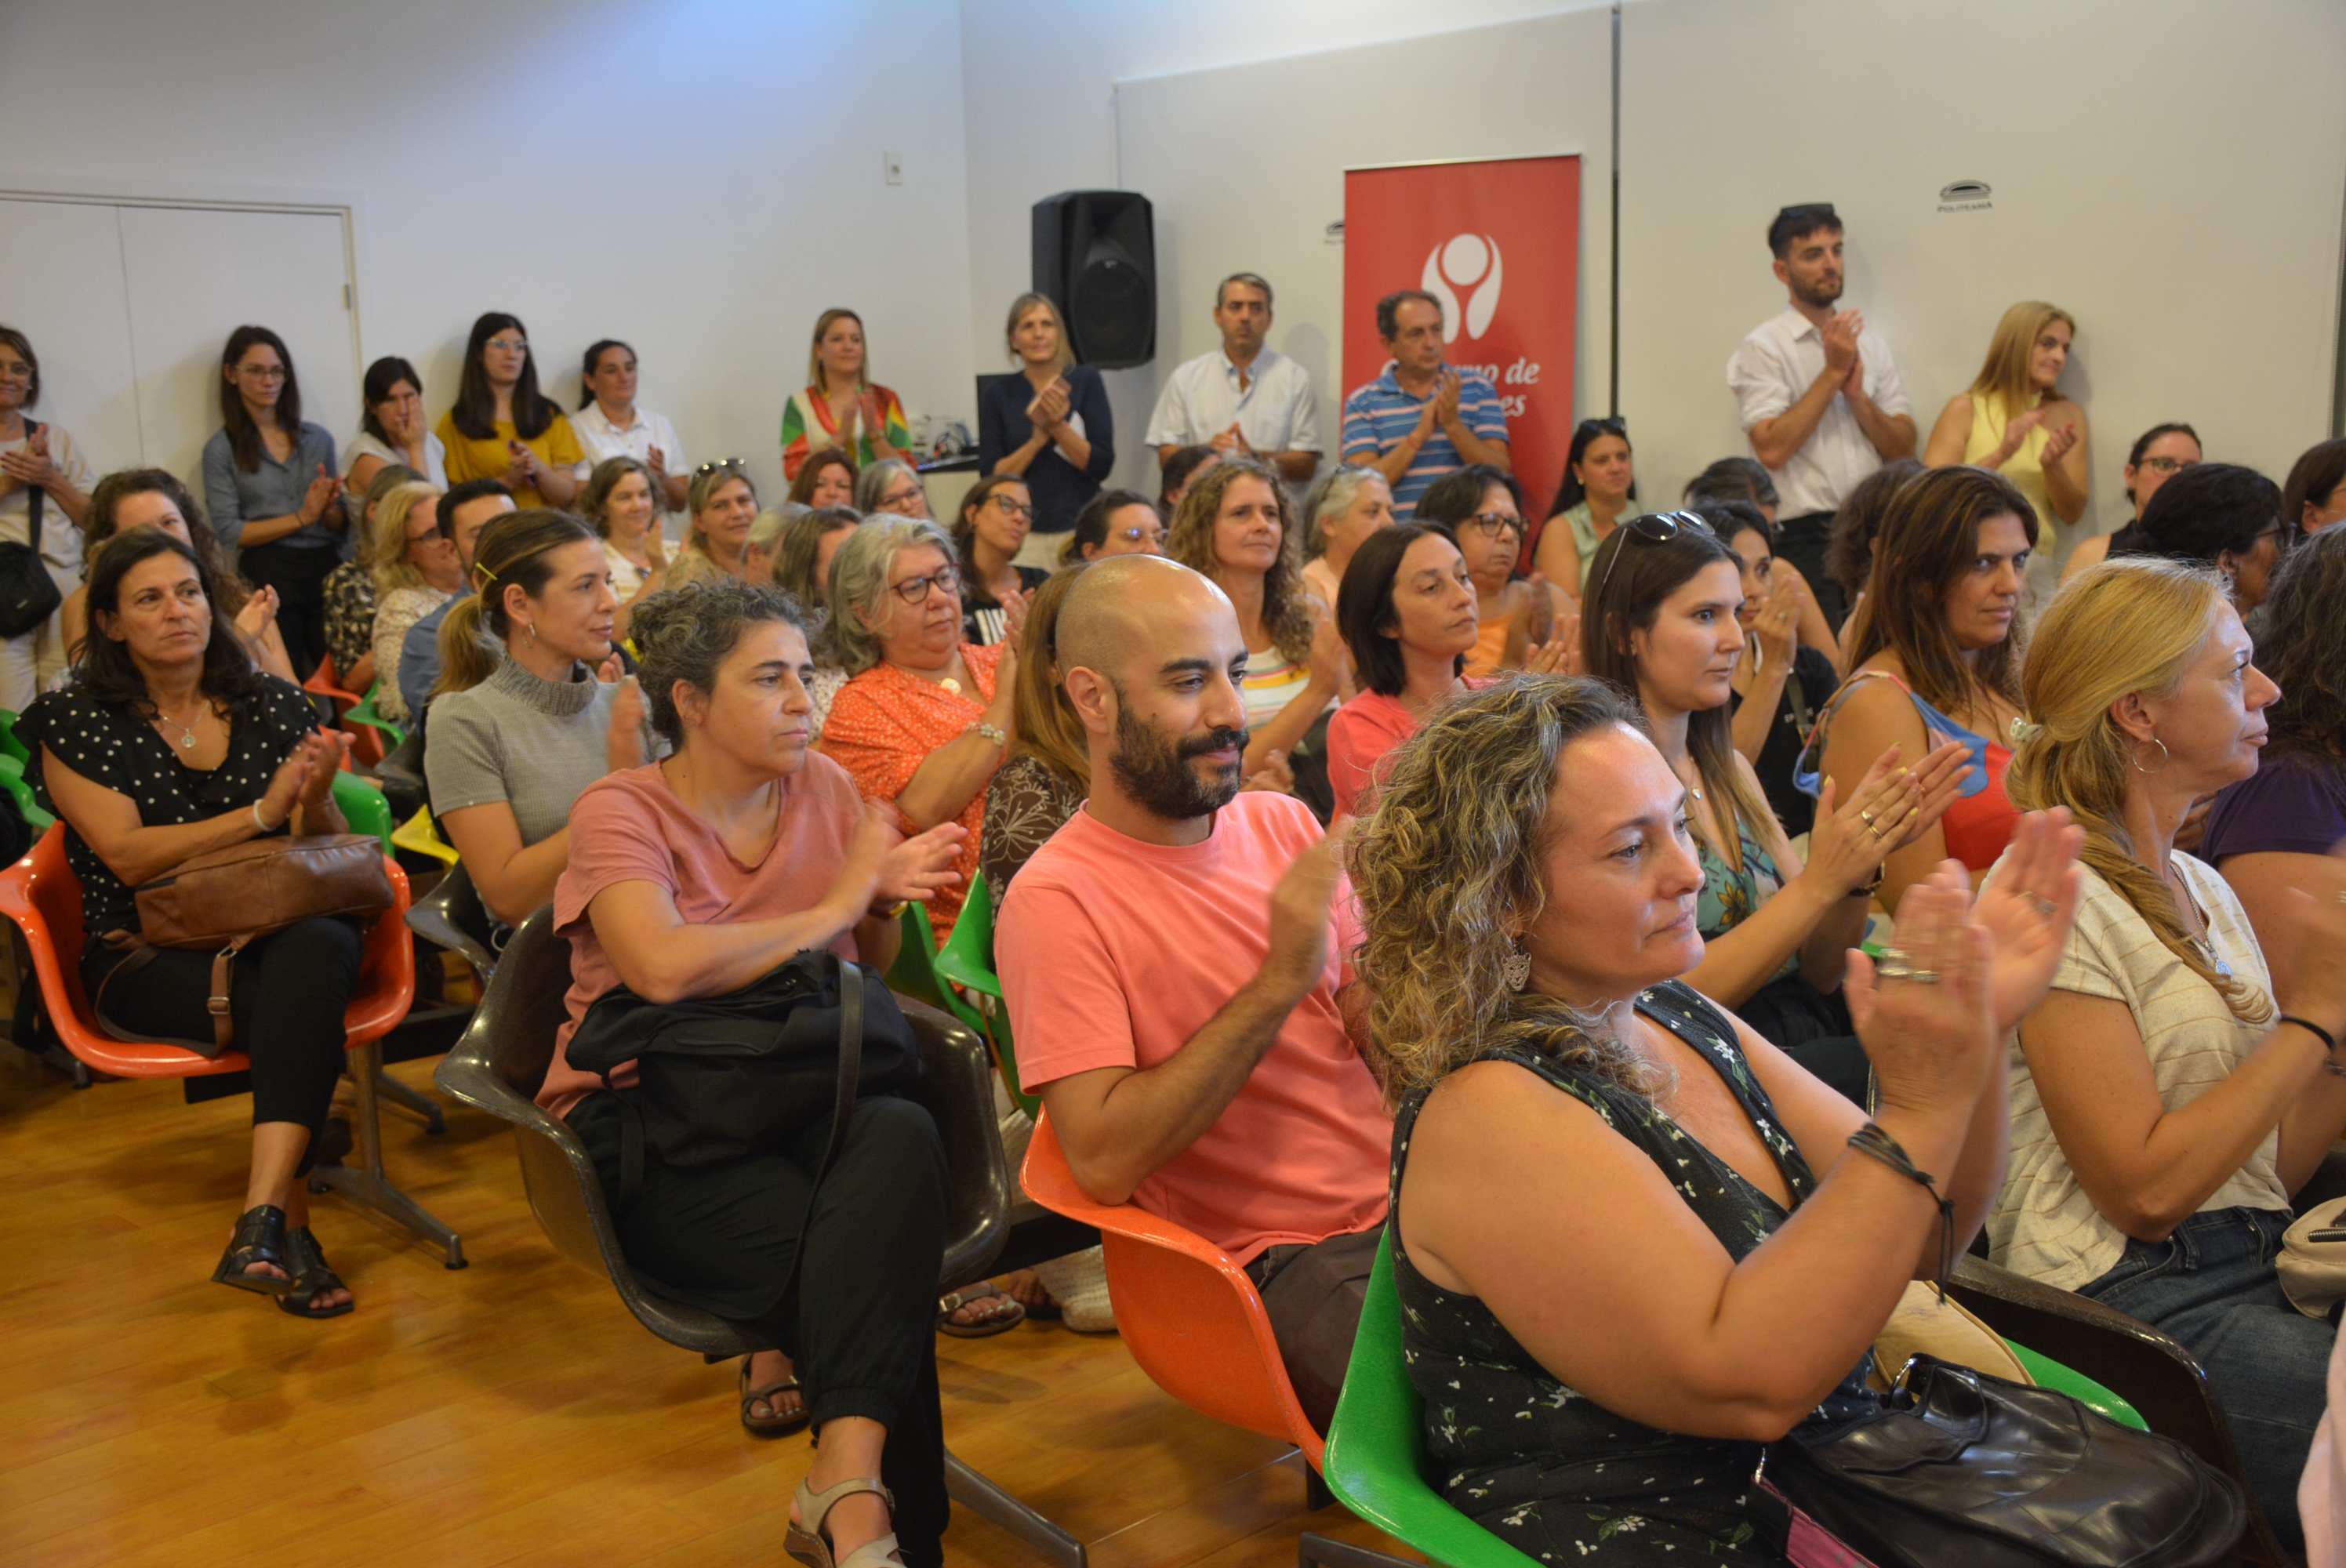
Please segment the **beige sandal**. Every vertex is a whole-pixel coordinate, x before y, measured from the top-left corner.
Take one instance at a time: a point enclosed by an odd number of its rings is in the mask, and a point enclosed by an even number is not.
[[[798,1486],[795,1501],[799,1520],[789,1523],[785,1547],[790,1556],[812,1568],[903,1568],[896,1535],[892,1532],[861,1546],[842,1559],[835,1559],[825,1526],[831,1508],[844,1498],[866,1492],[879,1495],[892,1518],[895,1504],[892,1492],[875,1479],[854,1478],[838,1483],[819,1493],[810,1492],[804,1480]]]

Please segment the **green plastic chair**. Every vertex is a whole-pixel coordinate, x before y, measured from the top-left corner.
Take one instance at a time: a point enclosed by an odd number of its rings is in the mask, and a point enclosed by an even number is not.
[[[1339,1404],[1328,1435],[1321,1474],[1331,1492],[1357,1515],[1449,1568],[1536,1568],[1534,1560],[1457,1512],[1427,1482],[1421,1467],[1423,1405],[1404,1363],[1400,1303],[1393,1283],[1390,1230],[1381,1240]],[[2069,1394],[2113,1421],[2147,1431],[2131,1406],[2102,1385],[2021,1346],[2010,1348],[2038,1385]]]
[[[357,774],[343,770],[333,775],[332,797],[352,832],[374,835],[382,841],[386,855],[392,852],[393,817],[388,802],[378,788]]]
[[[945,1012],[981,1035],[984,1033],[984,1020],[944,979],[937,969],[937,946],[924,904],[914,901],[907,903],[900,918],[902,935],[899,952],[884,979],[890,990]]]
[[[363,724],[382,731],[390,738],[388,749],[396,749],[406,739],[406,732],[403,727],[381,716],[376,707],[376,697],[381,687],[380,680],[369,690],[363,701],[343,712],[341,721]]]
[[[29,764],[31,759],[29,749],[15,736],[14,727],[18,715],[12,711],[0,708],[0,756],[13,759],[22,765]]]
[[[982,872],[973,880],[966,901],[952,932],[935,962],[937,974],[955,986],[992,998],[995,1004],[990,1011],[981,1010],[984,1033],[992,1043],[1002,1076],[1014,1100],[1031,1116],[1038,1114],[1041,1101],[1021,1091],[1014,1041],[1002,985],[994,965],[994,911],[990,890]]]
[[[24,776],[24,761],[17,757],[0,750],[0,785],[15,801],[36,837],[45,832],[55,820],[54,816],[39,807],[32,788]]]

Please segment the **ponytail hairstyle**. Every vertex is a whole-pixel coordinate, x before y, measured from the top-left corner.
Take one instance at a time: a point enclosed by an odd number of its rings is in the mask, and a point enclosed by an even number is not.
[[[468,689],[490,678],[502,662],[513,628],[505,601],[507,589],[517,586],[531,599],[540,597],[553,574],[552,553],[573,543],[599,541],[590,526],[572,514],[548,508],[532,508],[498,515],[484,527],[476,541],[472,593],[452,604],[437,635],[442,674],[431,696]]]
[[[2220,972],[2211,954],[2188,935],[2164,879],[2139,859],[2123,818],[2127,781],[2135,769],[2135,741],[2112,718],[2112,707],[2130,693],[2164,694],[2175,690],[2184,667],[2210,634],[2226,590],[2214,572],[2160,558],[2115,558],[2089,569],[2056,595],[2031,644],[2020,683],[2028,720],[2006,773],[2006,793],[2023,812],[2065,805],[2087,835],[2081,859],[2144,920],[2161,944],[2220,994],[2236,1018],[2263,1023],[2273,1016],[2271,1000],[2240,977]]]
[[[268,327],[245,324],[236,329],[226,341],[220,361],[223,371],[232,370],[252,346],[267,346],[276,351],[285,371],[282,389],[273,412],[280,431],[297,439],[301,426],[300,393],[292,360],[281,338]],[[221,376],[219,392],[224,425],[236,468],[242,473],[258,473],[263,445],[260,429],[246,411],[238,386],[226,375]]]
[[[605,339],[595,341],[584,352],[581,373],[582,388],[578,411],[582,415],[597,404],[597,400],[591,382],[601,357],[607,351],[616,348],[626,351],[632,359],[637,355],[629,344],[618,340]]]

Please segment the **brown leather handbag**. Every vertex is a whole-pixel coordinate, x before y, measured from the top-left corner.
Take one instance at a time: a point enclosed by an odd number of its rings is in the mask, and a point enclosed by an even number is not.
[[[231,1044],[230,977],[233,960],[249,942],[313,917],[374,917],[394,901],[379,838],[370,835],[344,834],[259,839],[191,858],[134,891],[142,931],[107,932],[105,942],[129,955],[107,976],[92,1005],[111,1037],[131,1042],[150,1038],[118,1029],[106,1021],[102,1002],[106,990],[143,968],[161,948],[215,951],[209,1003],[213,1038],[162,1040],[217,1058]]]

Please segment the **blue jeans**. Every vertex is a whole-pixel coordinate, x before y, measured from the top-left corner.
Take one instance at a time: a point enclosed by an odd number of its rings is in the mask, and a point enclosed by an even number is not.
[[[2195,1214],[2162,1243],[2129,1240],[2120,1263],[2079,1292],[2152,1325],[2184,1345],[2201,1364],[2222,1403],[2251,1487],[2277,1536],[2291,1549],[2302,1550],[2296,1493],[2314,1430],[2326,1406],[2326,1370],[2337,1330],[2328,1320],[2305,1317],[2289,1303],[2274,1270],[2290,1216],[2285,1212],[2237,1207]]]

